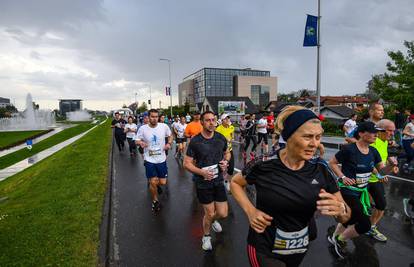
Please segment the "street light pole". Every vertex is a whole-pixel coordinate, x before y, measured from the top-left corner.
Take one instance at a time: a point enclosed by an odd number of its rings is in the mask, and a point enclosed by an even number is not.
[[[170,112],[171,118],[173,117],[172,108],[172,94],[171,89],[172,91],[171,84],[171,60],[166,58],[161,58],[158,60],[162,61],[166,61],[168,62],[169,72],[169,86],[170,102]]]

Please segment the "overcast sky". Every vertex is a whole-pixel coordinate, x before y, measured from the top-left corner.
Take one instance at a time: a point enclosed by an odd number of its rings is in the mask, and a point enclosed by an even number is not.
[[[158,0],[134,1],[60,0],[1,0],[0,5],[0,96],[10,98],[21,110],[24,106],[26,93],[31,92],[35,101],[43,108],[57,108],[59,98],[84,98],[84,108],[110,110],[133,102],[136,94],[139,102],[149,99],[148,85],[152,86],[153,103],[158,107],[159,99],[165,107],[169,102],[162,89],[168,82],[168,62],[159,61],[160,57],[172,59],[173,102],[177,103],[177,87],[184,77],[203,67],[248,68],[268,70],[279,79],[279,92],[288,92],[304,88],[315,89],[316,65],[316,48],[302,48],[306,14],[317,14],[317,1],[302,0],[292,1],[259,0],[255,1],[178,0],[174,1]],[[321,12],[322,16],[321,33],[322,79],[321,86],[323,95],[353,94],[363,92],[372,74],[384,72],[388,58],[386,52],[392,50],[403,50],[403,40],[414,40],[414,0],[368,0],[360,1],[340,0],[330,1],[322,0]]]

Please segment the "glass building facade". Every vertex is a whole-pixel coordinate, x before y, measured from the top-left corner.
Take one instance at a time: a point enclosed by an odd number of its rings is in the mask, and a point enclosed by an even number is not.
[[[262,107],[268,104],[270,100],[270,88],[269,86],[257,85],[251,85],[251,99],[253,103],[254,104],[258,106]]]
[[[194,97],[195,103],[203,103],[205,96],[235,96],[234,87],[234,76],[247,76],[270,77],[270,71],[266,71],[246,69],[233,69],[211,68],[204,68],[184,78],[184,81],[191,79],[194,83]],[[257,102],[261,103],[260,99],[266,97],[266,86],[258,86],[261,88],[255,90],[260,93],[255,93],[259,99]],[[267,99],[269,99],[269,88],[267,88]],[[252,88],[253,91],[253,85]]]

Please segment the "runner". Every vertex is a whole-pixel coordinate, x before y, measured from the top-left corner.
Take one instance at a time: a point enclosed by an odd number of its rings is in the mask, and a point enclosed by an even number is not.
[[[175,134],[176,138],[176,142],[178,150],[177,151],[175,155],[175,157],[181,159],[184,155],[184,153],[186,145],[186,139],[184,135],[185,130],[187,126],[185,117],[183,115],[180,120],[180,122],[175,123],[173,127],[173,130]]]
[[[306,254],[311,234],[316,238],[316,229],[312,229],[310,224],[316,210],[320,211],[322,215],[335,216],[336,220],[343,223],[349,220],[351,211],[344,202],[333,174],[323,160],[313,164],[309,161],[316,150],[321,139],[323,131],[318,117],[311,111],[299,106],[290,106],[281,113],[276,127],[282,134],[287,143],[286,148],[277,151],[264,161],[260,157],[247,165],[241,173],[236,174],[233,178],[231,184],[232,193],[235,199],[245,212],[250,224],[247,248],[250,266],[299,266]],[[257,193],[256,208],[246,195],[244,188],[248,184],[255,185]]]
[[[144,163],[147,179],[149,179],[150,186],[150,190],[152,197],[152,210],[155,212],[159,211],[161,207],[158,198],[158,194],[162,193],[161,186],[166,185],[167,181],[168,172],[167,168],[166,155],[165,151],[171,148],[172,140],[171,132],[168,126],[163,123],[158,123],[159,112],[155,109],[151,109],[149,112],[149,124],[140,127],[136,136],[137,143],[144,148]],[[165,137],[168,137],[168,143],[165,143]]]
[[[261,153],[264,154],[268,154],[268,138],[267,127],[268,127],[267,123],[267,119],[264,115],[258,122],[257,124],[258,142],[258,143],[261,147]]]
[[[191,118],[191,116],[189,114],[188,112],[186,116],[185,115],[187,125],[189,122],[190,124]]]
[[[201,117],[201,121],[203,128],[200,134],[193,137],[190,141],[184,161],[184,167],[189,171],[195,175],[195,182],[198,200],[202,204],[204,212],[203,225],[202,249],[206,251],[212,250],[210,227],[216,232],[221,232],[222,228],[217,219],[223,218],[227,217],[228,211],[227,197],[223,182],[223,172],[227,172],[228,161],[230,158],[230,154],[227,148],[227,141],[223,135],[215,132],[216,124],[214,113],[210,111],[205,111]]]
[[[372,213],[371,218],[371,230],[366,233],[368,235],[376,239],[376,240],[384,242],[387,241],[387,237],[378,231],[377,225],[381,218],[383,217],[386,206],[385,190],[384,189],[383,183],[388,181],[388,176],[382,176],[378,173],[374,174],[374,172],[369,179],[368,190],[375,204],[375,208]],[[381,129],[378,133],[376,140],[371,146],[377,150],[381,157],[382,161],[385,165],[388,161],[395,166],[394,173],[398,173],[398,169],[397,164],[394,158],[388,158],[388,148],[389,142],[393,137],[395,130],[395,126],[393,122],[384,118],[377,123],[377,127]]]
[[[142,120],[143,121],[142,124],[139,125],[138,130],[144,125],[148,124],[149,123],[149,119],[148,114],[144,114]],[[140,146],[138,146],[138,150],[141,155],[142,159],[144,159],[144,149]],[[137,145],[137,142],[136,143]]]
[[[198,134],[202,131],[203,127],[200,121],[200,113],[198,112],[194,112],[193,117],[193,121],[187,124],[187,126],[185,130],[185,134],[186,138],[191,138]]]
[[[369,117],[364,121],[367,121],[372,122],[376,124],[378,122],[382,119],[383,119],[384,113],[384,109],[382,105],[382,104],[376,102],[371,104],[370,104],[368,112]],[[359,126],[355,127],[353,132],[349,133],[349,137],[345,137],[345,141],[349,144],[352,143],[356,143],[358,139],[356,135],[358,127]]]
[[[256,131],[256,127],[255,116],[256,115],[252,114],[246,116],[247,121],[246,126],[246,140],[243,155],[243,157],[244,161],[247,157],[247,154],[249,146],[251,141],[253,145],[250,154],[250,160],[254,159],[255,157],[255,151],[257,146]]]
[[[123,151],[125,144],[125,139],[124,126],[126,123],[126,121],[125,120],[121,118],[121,116],[119,112],[115,112],[115,117],[112,122],[111,124],[111,128],[115,128],[115,132],[114,134],[116,142],[117,145],[120,152]]]
[[[227,146],[231,156],[229,161],[229,165],[227,171],[227,175],[223,175],[225,176],[224,183],[226,189],[229,194],[230,192],[230,186],[231,176],[233,175],[234,171],[234,156],[233,151],[232,142],[234,139],[234,127],[235,126],[231,125],[231,120],[229,115],[227,114],[222,114],[221,118],[222,124],[220,125],[216,128],[216,132],[220,133],[226,138],[227,142]]]
[[[271,111],[266,118],[267,120],[267,130],[268,134],[270,134],[271,139],[271,143],[272,151],[276,150],[275,149],[275,147],[274,147],[276,143],[274,127],[275,121],[274,113],[275,112]]]
[[[245,119],[245,115],[242,115],[239,121],[239,125],[240,135],[239,141],[240,143],[244,143],[246,134],[246,128],[247,120]],[[243,149],[243,146],[239,146],[242,147]]]
[[[408,169],[410,164],[410,163],[414,157],[414,147],[412,147],[412,144],[414,144],[414,114],[408,117],[408,122],[405,127],[403,131],[403,139],[402,141],[404,149],[406,153],[406,163],[404,164]]]
[[[372,103],[369,107],[369,112],[368,110],[369,115],[369,119],[366,121],[370,121],[376,124],[377,123],[384,117],[384,108],[382,104],[378,103]]]
[[[347,241],[353,238],[366,233],[371,229],[371,223],[369,214],[370,202],[367,188],[369,179],[375,167],[381,175],[387,174],[396,169],[394,165],[385,166],[378,151],[369,145],[376,141],[378,129],[373,122],[363,122],[358,127],[356,134],[358,142],[343,146],[341,150],[330,160],[329,164],[336,175],[341,178],[338,180],[342,195],[345,201],[352,209],[352,218],[346,223],[339,223],[333,235],[328,237],[328,240],[334,247],[335,252],[339,258],[345,258],[348,253],[346,247]],[[343,164],[340,168],[338,164]]]
[[[343,128],[345,135],[345,137],[349,137],[347,138],[353,137],[354,131],[357,127],[357,125],[356,121],[358,116],[356,115],[358,114],[352,114],[349,119],[345,122]]]
[[[132,158],[132,156],[136,156],[137,152],[137,148],[135,142],[135,137],[137,130],[137,125],[132,121],[134,120],[132,116],[129,116],[128,118],[128,122],[125,126],[124,131],[125,134],[126,132],[126,137],[128,142],[130,155]]]

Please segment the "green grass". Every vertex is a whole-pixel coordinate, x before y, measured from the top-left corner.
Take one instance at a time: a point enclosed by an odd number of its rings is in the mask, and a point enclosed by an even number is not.
[[[2,169],[12,165],[31,156],[64,141],[81,133],[89,129],[95,125],[89,123],[82,123],[78,125],[64,130],[48,138],[43,140],[36,144],[34,144],[31,150],[24,148],[14,152],[6,155],[0,158],[0,169]]]
[[[46,159],[18,174],[0,183],[0,197],[8,197],[8,199],[0,203],[0,265],[5,266],[96,266],[98,261],[97,252],[99,241],[99,227],[101,220],[103,202],[108,172],[108,161],[111,138],[110,120],[95,129],[79,140]]]
[[[25,141],[25,140],[43,132],[47,132],[44,130],[37,130],[33,131],[18,131],[4,132],[0,132],[0,149],[2,149],[9,145],[17,143],[21,141]]]

